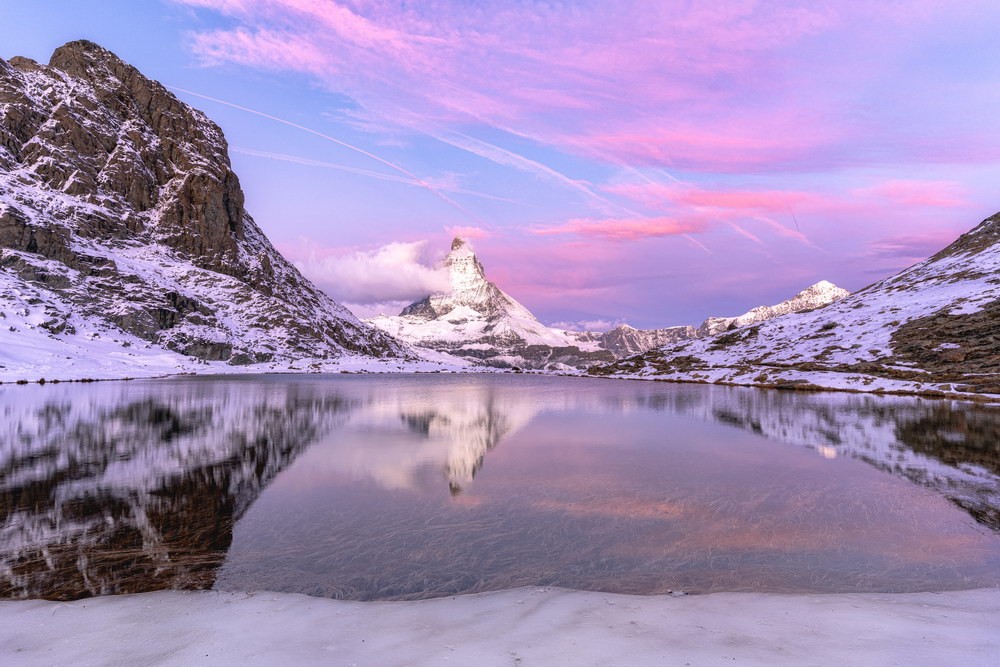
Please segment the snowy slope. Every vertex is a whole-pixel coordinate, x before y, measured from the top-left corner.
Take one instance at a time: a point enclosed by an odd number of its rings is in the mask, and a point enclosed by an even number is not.
[[[933,394],[1000,393],[1000,346],[995,339],[1000,313],[1000,215],[994,215],[931,258],[827,306],[807,312],[791,314],[711,337],[666,347],[601,368],[590,369],[593,374],[776,386],[816,386],[867,391],[927,392]]]
[[[57,49],[47,67],[21,57],[0,63],[0,279],[4,287],[0,300],[0,379],[17,379],[32,362],[51,365],[57,359],[122,376],[131,367],[165,369],[197,367],[198,360],[243,365],[267,362],[287,365],[297,360],[407,356],[406,346],[360,321],[308,282],[272,246],[243,207],[243,194],[230,165],[226,140],[215,124],[103,48],[88,42],[73,42]],[[102,343],[95,346],[93,333],[100,333]],[[107,362],[109,356],[117,356],[123,363]]]
[[[897,594],[776,595],[747,593],[722,593],[692,596],[637,596],[533,587],[492,593],[403,602],[356,602],[278,593],[161,592],[126,596],[111,596],[70,603],[39,601],[0,602],[0,620],[8,640],[0,645],[0,661],[27,667],[74,664],[148,664],[184,666],[203,663],[255,666],[330,664],[436,666],[447,664],[501,667],[512,665],[788,665],[991,665],[1000,651],[996,620],[1000,613],[1000,592],[995,589]]]

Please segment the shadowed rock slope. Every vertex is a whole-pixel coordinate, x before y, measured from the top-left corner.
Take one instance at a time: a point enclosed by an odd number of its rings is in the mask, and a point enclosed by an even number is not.
[[[78,40],[58,48],[47,66],[19,56],[0,63],[0,319],[4,340],[13,345],[44,333],[56,349],[61,341],[74,346],[81,340],[113,339],[125,347],[158,347],[195,358],[240,364],[308,358],[327,359],[352,354],[388,357],[405,355],[405,347],[386,334],[363,323],[308,282],[270,243],[244,208],[244,196],[230,163],[226,140],[217,125],[110,52],[93,43]]]

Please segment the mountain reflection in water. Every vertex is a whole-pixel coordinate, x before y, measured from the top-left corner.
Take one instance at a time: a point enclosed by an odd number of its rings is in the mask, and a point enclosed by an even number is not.
[[[869,590],[989,584],[1000,548],[1000,413],[993,408],[897,397],[771,392],[737,388],[505,376],[191,378],[92,385],[0,387],[0,596],[65,599],[170,588],[266,588],[354,598],[413,598],[531,584],[649,593],[684,586],[700,590],[774,589],[771,560],[786,558],[801,578],[789,586],[812,590]],[[944,515],[927,495],[884,512],[897,542],[871,548],[878,563],[903,543],[968,555],[969,564],[943,568],[921,555],[918,566],[884,565],[903,574],[826,575],[842,565],[810,552],[823,525],[796,527],[803,513],[834,522],[853,540],[859,516],[878,508],[826,508],[839,489],[772,491],[789,480],[825,479],[817,461],[847,456],[937,492],[985,527],[978,530]],[[759,485],[727,497],[727,482],[741,467],[758,471]],[[476,478],[496,449],[495,475],[479,489]],[[895,497],[909,487],[896,480],[886,491],[870,490],[870,498]],[[863,534],[856,545],[831,545],[829,551],[865,549]],[[908,513],[931,512],[929,529]],[[754,433],[729,443],[736,430]],[[716,471],[732,465],[728,478]]]

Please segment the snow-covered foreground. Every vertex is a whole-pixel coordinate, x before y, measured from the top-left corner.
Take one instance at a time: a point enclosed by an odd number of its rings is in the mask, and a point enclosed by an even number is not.
[[[0,662],[10,665],[191,664],[496,665],[673,665],[734,664],[995,665],[1000,651],[1000,590],[976,590],[940,593],[821,595],[718,594],[680,597],[614,595],[594,592],[525,588],[502,592],[413,602],[348,602],[290,594],[260,593],[255,594],[163,592],[87,599],[71,603],[39,601],[0,602]]]
[[[423,359],[379,358],[349,354],[329,359],[284,360],[241,366],[235,366],[222,361],[205,361],[173,352],[120,331],[102,338],[99,333],[59,338],[19,321],[16,333],[5,327],[0,329],[0,383],[49,381],[102,380],[157,377],[181,374],[243,374],[321,372],[426,372],[452,370],[468,370],[467,363],[457,358],[427,350],[421,351]]]

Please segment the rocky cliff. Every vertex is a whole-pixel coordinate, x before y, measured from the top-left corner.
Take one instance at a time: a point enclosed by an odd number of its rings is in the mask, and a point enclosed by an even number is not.
[[[78,40],[58,48],[47,66],[19,56],[0,63],[0,315],[4,342],[16,347],[33,337],[47,336],[53,349],[100,337],[125,347],[164,349],[199,359],[242,364],[284,359],[331,358],[344,355],[401,356],[406,348],[382,332],[364,324],[308,282],[270,243],[244,208],[244,196],[229,160],[226,140],[217,125],[110,52],[93,43]]]

